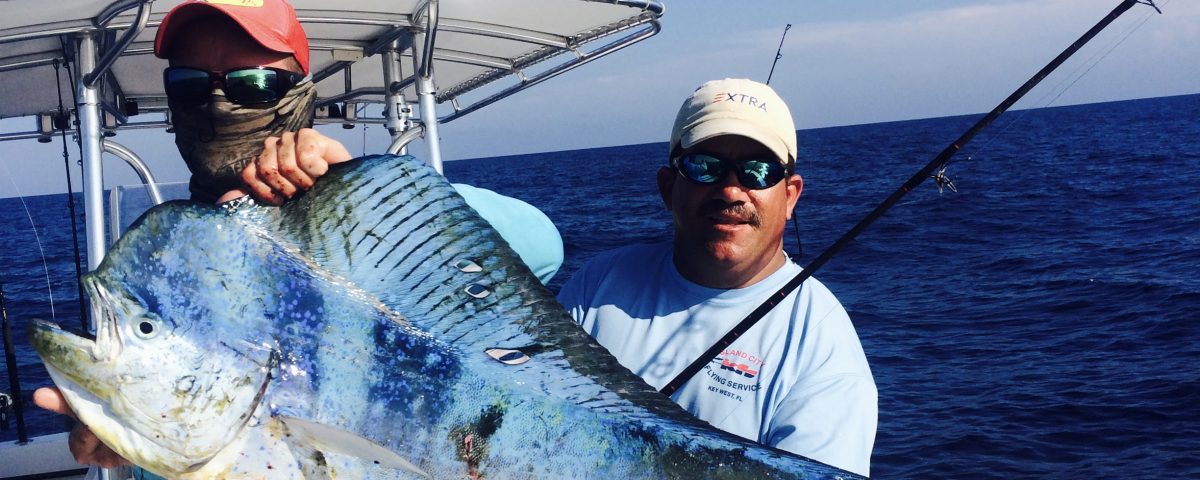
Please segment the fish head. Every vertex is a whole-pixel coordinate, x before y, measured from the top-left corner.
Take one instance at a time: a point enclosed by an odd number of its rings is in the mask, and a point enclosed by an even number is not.
[[[82,277],[95,327],[95,336],[74,334],[50,322],[36,322],[31,331],[31,342],[76,415],[107,445],[134,463],[156,473],[173,476],[195,470],[235,440],[261,404],[277,354],[270,346],[255,342],[262,337],[240,327],[256,324],[243,316],[263,315],[253,300],[237,299],[238,289],[214,290],[213,283],[227,282],[245,266],[235,261],[237,249],[212,249],[208,241],[239,241],[213,234],[212,229],[177,218],[174,228],[146,233],[146,225],[116,245],[99,269]]]

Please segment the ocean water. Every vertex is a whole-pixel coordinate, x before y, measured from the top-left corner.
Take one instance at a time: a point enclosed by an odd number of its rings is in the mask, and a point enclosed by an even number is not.
[[[872,470],[877,478],[1159,478],[1200,478],[1200,238],[1200,95],[1010,112],[963,150],[947,169],[959,192],[939,192],[930,182],[918,188],[816,274],[842,300],[858,330],[879,389],[879,425]],[[654,172],[666,160],[662,143],[449,162],[446,176],[526,200],[546,211],[563,233],[568,260],[550,287],[557,288],[580,264],[599,251],[631,243],[670,239],[672,225],[655,189]],[[789,228],[786,248],[801,265],[811,260],[975,121],[978,115],[800,131],[799,135],[805,187],[796,212],[799,242]],[[37,317],[79,322],[65,195],[25,198],[44,249],[42,254],[20,200],[0,199],[0,271],[26,398],[34,387],[49,383],[34,354],[23,344],[26,321]],[[27,406],[29,427],[35,435],[64,429],[63,421]],[[54,295],[53,313],[47,300],[47,281]],[[0,433],[0,441],[16,438],[12,429]]]

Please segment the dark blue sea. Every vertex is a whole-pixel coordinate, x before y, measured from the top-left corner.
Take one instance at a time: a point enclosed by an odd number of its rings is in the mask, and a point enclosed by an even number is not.
[[[872,469],[878,478],[1200,478],[1200,95],[1009,112],[965,148],[945,170],[959,191],[939,191],[927,181],[815,274],[842,300],[856,325],[879,389],[879,424]],[[659,143],[449,162],[445,171],[452,180],[490,188],[539,206],[557,223],[566,243],[566,264],[551,286],[556,289],[580,264],[599,251],[635,242],[659,241],[671,235],[670,219],[656,192],[654,172],[664,161],[666,144]],[[979,118],[975,115],[800,131],[801,172],[806,182],[797,212],[801,250],[789,229],[786,247],[801,264],[811,260]],[[61,324],[79,321],[65,195],[25,198],[44,248],[41,252],[20,199],[0,199],[0,272],[25,395],[48,381],[34,354],[23,343],[27,319],[51,316],[44,265],[49,268],[55,316]],[[63,430],[63,421],[35,411],[26,415],[34,435]],[[16,438],[12,428],[0,434],[0,441]]]

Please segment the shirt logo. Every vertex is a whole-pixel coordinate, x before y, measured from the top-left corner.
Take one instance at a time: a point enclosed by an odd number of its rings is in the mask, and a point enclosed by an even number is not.
[[[712,103],[733,102],[762,110],[764,112],[768,112],[766,102],[755,97],[745,94],[733,92],[721,92],[716,94]]]
[[[758,375],[758,370],[752,369],[754,368],[746,364],[737,362],[728,358],[720,358],[721,362],[720,369],[730,371],[748,378],[754,378]]]
[[[703,369],[713,384],[708,385],[708,390],[715,393],[731,398],[740,402],[744,401],[743,395],[747,392],[756,392],[760,390],[761,386],[756,378],[759,374],[764,364],[763,360],[759,357],[736,349],[727,349],[714,359]]]

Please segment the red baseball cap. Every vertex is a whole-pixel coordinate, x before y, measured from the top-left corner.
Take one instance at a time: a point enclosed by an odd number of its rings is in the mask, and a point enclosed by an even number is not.
[[[307,37],[292,6],[284,0],[188,0],[171,9],[163,19],[156,34],[154,53],[158,58],[167,58],[174,39],[183,26],[197,18],[217,14],[222,14],[233,20],[261,45],[269,50],[293,55],[305,74],[309,73],[309,46]]]

